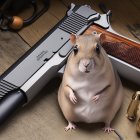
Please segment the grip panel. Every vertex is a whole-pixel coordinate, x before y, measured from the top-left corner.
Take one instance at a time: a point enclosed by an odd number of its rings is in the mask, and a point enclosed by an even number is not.
[[[102,28],[95,25],[91,26],[90,27],[85,33],[86,34],[90,34],[94,31],[97,31],[99,33],[104,33],[105,35],[105,39],[104,37],[101,41],[102,48],[103,47],[108,54],[117,58],[139,69],[140,69],[140,44],[139,44],[128,39],[120,36],[116,34],[114,34],[103,29]]]

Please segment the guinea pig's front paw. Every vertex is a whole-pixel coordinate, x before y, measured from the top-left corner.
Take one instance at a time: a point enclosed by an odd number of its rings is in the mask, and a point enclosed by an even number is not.
[[[105,133],[109,133],[114,131],[116,129],[114,129],[110,127],[104,127],[103,129]]]
[[[100,95],[96,95],[92,97],[92,101],[97,102],[98,102]]]
[[[72,129],[76,129],[76,125],[75,125],[71,122],[69,122],[67,127],[65,127],[65,131],[72,130]]]
[[[77,99],[74,93],[72,91],[69,95],[70,101],[74,104],[78,103],[77,102]]]

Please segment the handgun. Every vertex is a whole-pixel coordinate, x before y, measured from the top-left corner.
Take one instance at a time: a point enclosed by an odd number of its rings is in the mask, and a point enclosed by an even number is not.
[[[140,85],[140,56],[139,58],[140,50],[140,44],[137,42],[129,39],[115,32],[111,27],[109,20],[110,10],[105,14],[101,14],[97,12],[88,5],[76,5],[72,3],[70,8],[67,12],[65,16],[47,33],[30,49],[18,60],[8,69],[1,75],[0,80],[0,123],[2,123],[18,108],[25,105],[30,102],[49,81],[57,75],[59,71],[63,68],[67,61],[69,54],[73,51],[72,46],[69,39],[71,33],[78,35],[85,33],[91,33],[94,31],[101,33],[106,33],[107,39],[102,42],[102,47],[107,51],[108,55],[112,62],[114,67],[117,69],[120,75],[133,82]]]

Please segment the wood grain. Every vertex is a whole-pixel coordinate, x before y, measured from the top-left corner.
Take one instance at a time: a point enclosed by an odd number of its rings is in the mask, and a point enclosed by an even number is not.
[[[126,62],[131,65],[136,67],[136,68],[140,69],[140,43],[137,43],[133,41],[129,40],[128,39],[124,37],[120,37],[120,36],[107,31],[100,27],[95,25],[93,25],[89,27],[90,28],[86,30],[85,34],[92,34],[93,31],[96,31],[98,33],[102,33],[101,40],[101,44],[102,46],[108,54]]]
[[[20,57],[29,49],[29,46],[15,33],[5,32],[1,32],[0,30],[0,75],[7,69]]]
[[[49,31],[58,21],[56,18],[49,13],[46,13],[40,17],[35,23],[29,26],[24,28],[23,30],[19,32],[20,36],[31,46],[32,46],[40,39],[42,39],[40,38],[44,36],[43,35]]]
[[[111,42],[117,42],[115,41],[119,42],[123,42],[129,45],[136,47],[140,49],[140,43],[139,42],[137,43],[133,41],[129,40],[126,38],[124,37],[126,36],[122,37],[124,36],[120,37],[119,35],[115,34],[112,33],[107,31],[100,27],[95,25],[93,25],[89,27],[90,28],[86,30],[85,34],[90,34],[94,31],[96,31],[98,33],[103,33],[105,35],[105,39]]]

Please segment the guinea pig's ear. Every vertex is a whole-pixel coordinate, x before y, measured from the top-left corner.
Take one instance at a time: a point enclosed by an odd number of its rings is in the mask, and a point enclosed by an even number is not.
[[[99,33],[98,35],[97,33],[96,40],[101,44],[102,46],[102,44],[106,38],[105,34],[101,33]]]
[[[100,33],[99,41],[102,46],[103,43],[106,39],[106,35],[104,33]]]
[[[76,35],[72,33],[70,36],[70,40],[73,45],[76,44],[76,40],[77,36]]]

